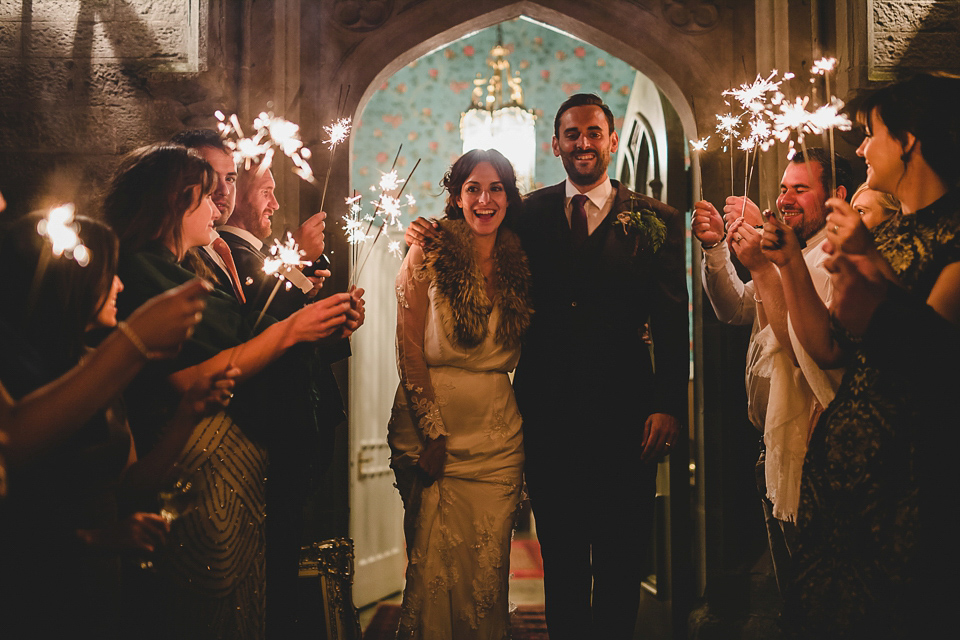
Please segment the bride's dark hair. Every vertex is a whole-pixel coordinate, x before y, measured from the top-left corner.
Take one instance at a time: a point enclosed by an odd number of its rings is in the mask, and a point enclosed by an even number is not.
[[[522,200],[516,182],[515,172],[510,162],[498,151],[494,149],[485,150],[477,149],[467,152],[457,159],[445,175],[441,183],[448,194],[444,213],[446,218],[452,220],[465,218],[462,208],[457,205],[456,201],[464,184],[476,167],[483,162],[491,164],[497,173],[506,193],[508,206],[503,223],[509,228],[514,226],[516,217],[522,207]]]

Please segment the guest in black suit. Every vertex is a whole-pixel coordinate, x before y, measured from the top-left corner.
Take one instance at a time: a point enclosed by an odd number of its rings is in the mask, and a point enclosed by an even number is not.
[[[680,435],[689,372],[688,301],[685,281],[684,222],[678,211],[661,202],[633,192],[607,177],[607,166],[619,143],[610,109],[595,95],[577,94],[561,105],[555,120],[554,154],[562,159],[568,180],[529,194],[517,230],[530,261],[534,314],[513,384],[525,426],[526,476],[543,557],[547,624],[551,640],[594,638],[632,639],[637,617],[643,569],[650,549],[657,463]],[[409,240],[421,241],[433,233],[426,220],[411,227]],[[641,335],[648,320],[653,340],[653,361]],[[634,212],[639,224],[617,220],[622,212]]]
[[[293,638],[296,630],[299,553],[303,535],[302,513],[305,502],[314,491],[331,463],[337,427],[346,419],[341,393],[330,364],[351,356],[348,336],[364,322],[363,290],[354,288],[352,292],[357,316],[348,319],[345,332],[330,340],[313,345],[300,357],[314,394],[312,420],[315,424],[315,439],[305,448],[284,447],[271,449],[271,468],[267,489],[269,509],[267,524],[267,638]],[[236,204],[228,223],[217,230],[229,247],[245,296],[244,310],[255,323],[277,282],[275,276],[264,273],[263,266],[269,250],[263,243],[272,233],[271,217],[280,206],[274,195],[275,183],[271,170],[254,167],[239,173]],[[281,285],[266,311],[268,318],[284,319],[316,297],[329,271],[321,270],[309,278],[297,270],[286,274],[291,286]],[[299,230],[301,239],[309,234],[306,244],[307,259],[316,259],[323,252],[323,233],[325,213],[313,215]],[[304,383],[303,379],[271,385],[272,397],[281,397]],[[280,367],[278,362],[274,376],[278,381],[290,378],[289,370]]]

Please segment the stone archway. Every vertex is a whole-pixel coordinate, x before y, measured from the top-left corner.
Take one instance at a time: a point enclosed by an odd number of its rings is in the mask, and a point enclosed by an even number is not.
[[[343,86],[351,89],[343,114],[358,115],[377,88],[396,71],[425,54],[469,33],[523,15],[563,30],[622,59],[649,77],[673,105],[685,137],[692,138],[714,126],[713,114],[720,111],[722,90],[743,77],[739,56],[732,63],[732,26],[743,13],[752,31],[754,8],[719,11],[712,2],[684,3],[704,7],[700,25],[691,19],[685,24],[677,3],[634,0],[615,0],[604,2],[479,0],[469,3],[450,3],[443,0],[374,1],[340,0],[304,7],[301,19],[301,72],[303,92],[301,123],[305,139],[320,138],[321,127],[337,117],[335,97]],[[340,153],[333,166],[328,202],[340,202],[350,192],[350,154]],[[352,446],[349,466],[352,479],[366,454]],[[336,233],[328,235],[338,257],[348,255],[344,240]],[[356,351],[352,368],[364,367],[370,356]],[[384,343],[377,350],[377,357],[393,356],[392,346]],[[314,169],[319,174],[326,172],[325,157],[316,157]],[[362,382],[361,388],[383,383],[383,375]],[[386,422],[373,411],[370,424],[381,427]],[[351,421],[364,413],[353,401]],[[334,258],[335,273],[347,274],[346,264],[338,265]],[[752,38],[748,39],[749,55],[752,59]],[[674,608],[674,613],[682,616],[683,606]],[[349,5],[370,11],[353,12]],[[302,191],[301,196],[308,202],[311,195]],[[717,162],[717,174],[725,167]],[[716,180],[718,191],[723,181]]]

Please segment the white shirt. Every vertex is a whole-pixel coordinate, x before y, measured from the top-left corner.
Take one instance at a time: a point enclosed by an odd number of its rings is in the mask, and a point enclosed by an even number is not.
[[[796,339],[788,316],[792,345],[800,366],[795,366],[775,337],[770,324],[760,330],[757,318],[753,282],[743,283],[736,273],[725,241],[718,246],[703,252],[702,275],[705,289],[719,319],[730,324],[753,324],[753,331],[748,349],[745,376],[748,399],[748,414],[754,425],[763,430],[766,451],[765,472],[768,497],[774,505],[774,517],[794,522],[798,505],[801,473],[811,426],[811,419],[815,400],[823,408],[831,401],[843,374],[842,370],[821,370],[806,353]],[[824,228],[809,241],[802,254],[819,297],[828,305],[832,299],[833,290],[831,278],[822,265],[827,256],[820,247],[827,234]]]
[[[219,228],[241,238],[253,246],[257,250],[263,252],[263,241],[255,236],[247,230],[224,224]]]
[[[603,182],[584,194],[589,198],[585,205],[587,217],[587,225],[588,235],[593,233],[600,225],[612,208],[614,192],[611,180],[607,176]],[[571,224],[572,212],[572,197],[581,193],[568,177],[565,181],[565,213],[568,224]]]

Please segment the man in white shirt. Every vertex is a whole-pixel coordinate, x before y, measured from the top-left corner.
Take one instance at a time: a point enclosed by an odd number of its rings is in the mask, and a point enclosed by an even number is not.
[[[757,473],[774,567],[781,593],[791,578],[789,559],[799,495],[799,481],[809,433],[820,410],[830,403],[843,371],[821,371],[799,345],[790,326],[778,270],[760,251],[762,219],[757,205],[743,197],[727,197],[723,218],[708,201],[696,202],[691,229],[701,243],[704,257],[701,267],[703,284],[718,319],[729,324],[754,325],[748,349],[746,375],[749,420],[764,433],[764,448],[758,462]],[[803,255],[820,298],[828,305],[832,298],[832,281],[822,264],[827,255],[821,249],[825,234],[826,203],[831,166],[829,153],[819,148],[807,149],[806,158],[797,153],[785,170],[776,204],[785,221],[806,245]],[[838,155],[835,159],[837,178],[836,197],[846,199],[852,192],[850,164]],[[754,278],[746,284],[739,279],[731,259],[731,250]],[[724,219],[730,233],[724,232]]]

